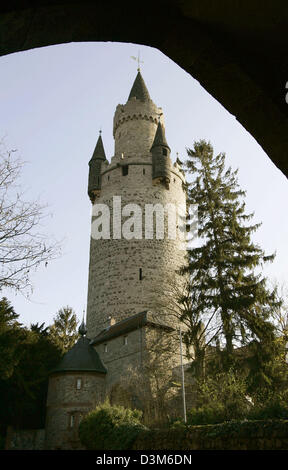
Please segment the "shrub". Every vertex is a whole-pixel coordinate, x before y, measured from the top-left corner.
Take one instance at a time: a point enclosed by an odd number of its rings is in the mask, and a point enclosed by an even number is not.
[[[243,420],[247,415],[251,406],[246,393],[246,384],[244,379],[237,376],[232,370],[227,373],[219,373],[214,376],[206,378],[203,382],[198,383],[198,405],[187,412],[187,420],[188,424],[198,425],[203,424],[215,424],[233,420]]]
[[[268,421],[233,421],[220,424],[191,426],[190,425],[182,426],[180,422],[171,429],[152,429],[139,433],[133,445],[134,450],[192,450],[273,450],[277,449],[286,450],[288,447],[288,421],[280,420]]]
[[[187,420],[188,424],[195,425],[210,424],[214,424],[221,423],[227,420],[227,416],[224,405],[220,403],[213,403],[210,405],[205,405],[201,407],[191,409],[188,414]]]
[[[138,410],[127,409],[121,406],[111,406],[108,401],[98,406],[81,421],[79,428],[79,436],[82,443],[88,450],[123,450],[131,448],[131,447],[139,432],[146,428],[141,424],[142,412]]]
[[[288,419],[288,414],[287,391],[285,392],[280,392],[268,395],[265,399],[257,399],[254,406],[250,411],[247,417],[249,419],[256,420],[279,419]]]

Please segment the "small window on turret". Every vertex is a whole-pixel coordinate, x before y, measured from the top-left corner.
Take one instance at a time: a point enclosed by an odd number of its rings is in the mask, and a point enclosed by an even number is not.
[[[72,413],[70,416],[70,423],[69,421],[70,428],[73,428],[74,427],[75,417]]]
[[[82,388],[82,380],[81,378],[77,378],[76,383],[76,389],[79,390]]]
[[[107,353],[108,351],[108,345],[106,344],[104,344],[104,352]]]
[[[145,175],[145,169],[143,169],[143,175]]]
[[[142,273],[142,268],[139,268],[139,279],[141,282],[143,278]]]
[[[123,165],[122,168],[122,175],[124,176],[128,175],[128,165]]]
[[[165,148],[162,149],[162,154],[165,156],[167,156],[167,149]]]
[[[127,345],[128,343],[128,336],[124,336],[123,339],[123,345]]]
[[[110,176],[108,174],[107,178],[108,182],[110,180]]]

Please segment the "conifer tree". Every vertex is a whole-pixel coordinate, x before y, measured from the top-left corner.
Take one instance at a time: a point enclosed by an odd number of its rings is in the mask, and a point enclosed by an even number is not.
[[[191,294],[194,300],[194,309],[197,314],[209,311],[217,313],[216,317],[221,326],[218,337],[222,346],[221,361],[224,370],[228,370],[233,364],[235,346],[245,345],[253,341],[257,344],[261,344],[261,336],[268,328],[271,339],[273,336],[273,328],[269,320],[269,313],[276,301],[274,292],[269,290],[266,285],[266,280],[261,274],[256,272],[263,264],[274,259],[274,255],[266,256],[260,247],[255,245],[251,240],[251,236],[258,228],[260,224],[249,225],[248,223],[254,214],[246,214],[243,199],[245,192],[240,189],[237,180],[237,170],[225,169],[225,154],[221,153],[214,157],[212,145],[202,140],[193,144],[195,148],[187,150],[188,158],[185,165],[188,172],[192,177],[192,181],[188,186],[188,203],[198,205],[198,237],[200,241],[199,246],[192,248],[188,251],[189,265],[184,271],[190,273],[191,285]]]
[[[57,346],[61,349],[63,353],[67,352],[68,350],[72,348],[79,336],[77,329],[77,324],[78,324],[76,315],[72,308],[67,306],[60,309],[57,313],[54,319],[54,322],[50,328],[50,336]]]
[[[4,296],[0,301],[0,380],[9,378],[13,374],[14,368],[19,362],[18,346],[23,338],[23,334],[20,323],[18,321],[19,315],[15,312],[13,306]]]

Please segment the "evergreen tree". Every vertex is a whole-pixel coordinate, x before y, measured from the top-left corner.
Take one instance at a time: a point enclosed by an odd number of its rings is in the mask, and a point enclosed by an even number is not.
[[[198,205],[198,237],[201,242],[200,246],[190,249],[188,253],[189,259],[189,265],[185,272],[190,272],[191,288],[195,311],[204,313],[208,311],[215,312],[221,327],[218,337],[222,344],[221,353],[221,363],[224,369],[228,370],[233,365],[235,356],[234,352],[235,346],[246,345],[252,341],[261,346],[263,351],[264,344],[261,340],[268,328],[270,340],[275,338],[273,327],[269,321],[269,311],[276,304],[275,293],[267,288],[265,278],[254,272],[265,263],[274,259],[274,255],[266,256],[262,250],[251,241],[251,236],[258,228],[260,224],[247,225],[253,214],[246,214],[243,199],[245,192],[240,189],[237,180],[237,170],[225,169],[225,153],[214,156],[211,144],[202,140],[194,144],[194,149],[188,149],[188,158],[185,166],[193,179],[188,186],[188,203]],[[265,350],[268,355],[273,352]],[[264,345],[268,347],[267,341]]]
[[[79,334],[77,330],[78,321],[75,313],[71,307],[67,306],[60,309],[57,313],[54,319],[54,322],[50,328],[50,335],[52,339],[55,343],[62,351],[64,353],[71,349],[79,337]]]
[[[0,300],[0,379],[8,379],[13,374],[14,368],[19,361],[18,348],[19,343],[23,337],[21,325],[17,320],[19,316],[15,312],[13,307],[5,297]]]
[[[48,328],[44,328],[44,323],[32,325],[29,330],[18,322],[18,317],[8,300],[4,297],[0,302],[0,400],[1,404],[0,411],[0,435],[5,436],[7,425],[11,425],[22,428],[39,428],[44,427],[48,381],[49,373],[60,360],[62,352],[55,344],[50,337]]]
[[[62,352],[45,330],[42,325],[37,329],[32,325],[31,329],[25,328],[22,329],[23,337],[18,349],[19,357],[19,361],[6,385],[9,394],[6,398],[6,404],[10,406],[9,415],[9,424],[23,428],[39,428],[44,427],[49,373],[57,364],[60,360]]]

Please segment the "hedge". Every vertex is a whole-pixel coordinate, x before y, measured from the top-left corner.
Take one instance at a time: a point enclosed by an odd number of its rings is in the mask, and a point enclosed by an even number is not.
[[[270,421],[235,421],[212,425],[187,426],[183,425],[174,426],[169,429],[156,429],[142,431],[136,438],[133,445],[134,450],[275,450],[288,450],[288,420],[272,420]]]

